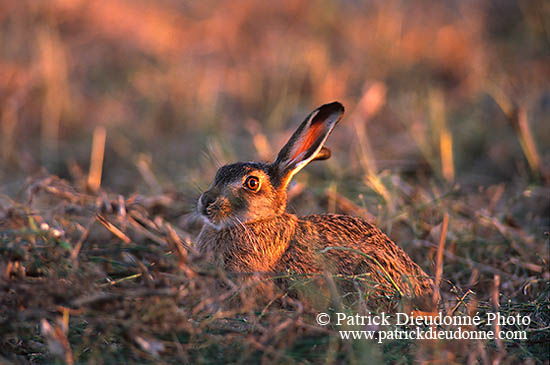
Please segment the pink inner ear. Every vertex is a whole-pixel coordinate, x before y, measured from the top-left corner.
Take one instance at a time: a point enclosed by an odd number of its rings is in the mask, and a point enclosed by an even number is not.
[[[321,134],[324,128],[324,123],[317,123],[310,126],[310,127],[305,135],[297,142],[298,144],[295,151],[292,155],[290,159],[291,161],[297,158],[301,154],[309,149],[317,140]]]

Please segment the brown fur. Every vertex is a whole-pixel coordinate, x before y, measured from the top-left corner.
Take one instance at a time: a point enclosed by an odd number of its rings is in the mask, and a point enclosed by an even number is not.
[[[310,274],[330,272],[351,277],[359,275],[368,279],[376,293],[383,296],[397,290],[401,295],[420,299],[415,303],[425,303],[432,293],[434,283],[409,256],[376,227],[357,217],[331,214],[300,217],[284,212],[286,205],[286,186],[293,175],[323,151],[323,144],[343,113],[343,108],[338,102],[319,107],[305,120],[283,148],[274,164],[252,163],[239,163],[221,167],[211,188],[200,197],[198,208],[207,221],[198,237],[197,246],[202,254],[209,255],[213,263],[229,271],[245,273],[258,272]],[[262,183],[259,191],[251,191],[242,185],[248,176],[254,176]],[[425,309],[426,304],[418,304]]]
[[[357,217],[331,214],[299,217],[286,213],[278,217],[234,226],[219,230],[207,225],[202,230],[198,240],[198,247],[201,252],[211,254],[214,261],[227,270],[244,273],[261,272],[309,274],[327,271],[348,276],[363,274],[369,274],[369,281],[382,284],[376,292],[383,294],[393,288],[395,283],[404,295],[425,300],[432,296],[433,282],[417,264],[413,262],[407,254],[376,227]],[[368,257],[352,251],[337,249],[348,248],[368,255]],[[329,246],[329,250],[320,252]]]

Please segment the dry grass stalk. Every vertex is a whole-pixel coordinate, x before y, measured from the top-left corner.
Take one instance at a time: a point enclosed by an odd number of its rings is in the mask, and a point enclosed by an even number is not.
[[[435,135],[433,139],[437,138],[439,140],[439,144],[441,164],[441,172],[443,176],[448,182],[452,182],[455,177],[453,154],[453,140],[452,135],[448,127],[445,112],[445,102],[444,95],[440,89],[430,91],[429,103],[430,107],[430,112]]]
[[[449,214],[445,213],[443,220],[437,254],[436,267],[436,271],[434,283],[433,302],[433,308],[437,308],[437,304],[441,298],[440,289],[440,285],[443,269],[443,258],[448,225],[449,219]]]
[[[541,173],[541,158],[536,143],[529,126],[526,109],[509,98],[503,90],[493,85],[489,85],[488,91],[510,122],[515,130],[523,152],[532,171],[536,173]]]
[[[96,216],[97,220],[103,225],[112,233],[117,237],[122,240],[125,244],[130,244],[131,240],[127,235],[110,222],[102,215],[98,213]]]
[[[89,220],[89,222],[85,229],[82,233],[79,239],[74,247],[71,252],[71,260],[73,261],[73,265],[77,266],[78,264],[78,256],[84,242],[87,238],[93,225],[96,220],[95,216]]]
[[[159,183],[158,180],[152,170],[151,165],[152,165],[151,156],[144,154],[140,154],[136,162],[138,170],[143,178],[150,188],[155,194],[159,194],[162,192],[162,188]]]
[[[516,113],[514,117],[514,125],[518,132],[520,144],[522,148],[530,167],[533,172],[537,173],[541,173],[541,158],[537,146],[530,129],[527,117],[527,110],[523,107],[518,107]]]
[[[74,364],[73,356],[69,341],[67,340],[68,327],[63,320],[58,318],[57,322],[53,327],[46,319],[42,319],[41,324],[41,331],[42,335],[46,338],[49,350],[53,353],[59,356],[64,359],[66,364],[70,365]]]
[[[344,196],[333,189],[329,189],[325,191],[325,195],[329,200],[329,212],[334,212],[336,207],[345,214],[363,217],[369,222],[373,222],[377,219],[373,215],[364,208],[359,206],[349,199]]]
[[[446,126],[441,129],[440,134],[440,146],[441,154],[442,172],[444,177],[448,182],[452,182],[455,176],[453,158],[453,142],[452,135],[449,130]]]
[[[357,139],[359,159],[361,166],[365,172],[365,176],[364,180],[365,184],[382,196],[386,202],[391,205],[390,195],[386,188],[377,175],[378,168],[374,154],[372,150],[366,126],[370,119],[376,115],[386,103],[386,97],[387,87],[382,82],[376,82],[372,85],[366,87],[362,97],[355,110],[350,113],[349,119],[352,121]]]
[[[17,124],[17,111],[16,107],[15,102],[10,100],[9,102],[6,102],[1,113],[0,122],[1,139],[2,145],[1,149],[2,153],[2,159],[6,162],[8,161],[13,150],[14,145],[15,141],[14,136]]]
[[[499,289],[501,280],[500,275],[496,274],[495,273],[494,278],[492,292],[492,296],[493,308],[495,312],[498,312],[500,307],[499,300]],[[500,329],[501,331],[500,325],[498,321],[494,321],[494,325],[495,339],[499,352],[503,352],[504,350],[503,342],[500,338]]]
[[[98,191],[101,185],[102,172],[103,166],[104,154],[106,138],[106,130],[104,126],[99,126],[94,129],[93,136],[91,155],[90,160],[90,165],[88,177],[88,186],[93,192]]]
[[[142,234],[153,241],[160,245],[165,245],[166,243],[164,239],[158,235],[154,233],[142,226],[139,222],[135,220],[132,213],[127,216],[127,218],[126,222],[130,222],[130,226],[133,230]]]
[[[175,252],[178,258],[179,268],[185,273],[189,276],[195,276],[194,271],[189,268],[187,259],[189,247],[186,246],[169,223],[165,222],[164,225],[167,235],[167,241]]]
[[[55,28],[45,26],[38,30],[37,39],[38,46],[40,53],[40,68],[46,93],[42,110],[41,129],[41,134],[43,147],[49,152],[57,153],[62,113],[69,107],[70,94],[68,91],[68,66],[65,46]]]

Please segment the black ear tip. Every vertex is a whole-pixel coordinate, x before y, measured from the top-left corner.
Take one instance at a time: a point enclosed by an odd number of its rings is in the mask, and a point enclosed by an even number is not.
[[[343,114],[345,110],[344,106],[339,102],[337,101],[333,101],[335,102],[325,104],[321,106],[318,108],[320,113],[326,114],[330,114],[335,113]]]
[[[322,123],[328,120],[332,120],[333,122],[338,123],[342,117],[344,112],[344,108],[342,104],[338,102],[334,102],[325,104],[316,109],[317,113],[312,120],[312,124]]]

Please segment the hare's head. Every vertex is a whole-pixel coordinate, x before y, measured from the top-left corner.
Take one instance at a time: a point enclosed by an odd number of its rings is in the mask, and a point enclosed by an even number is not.
[[[206,221],[218,229],[237,224],[271,218],[283,214],[286,208],[286,188],[293,176],[310,162],[314,160],[322,160],[330,157],[330,151],[323,146],[330,133],[341,118],[344,112],[343,106],[338,101],[322,106],[313,111],[298,128],[278,154],[277,158],[272,164],[256,162],[240,162],[224,166],[219,169],[211,186],[199,199],[197,209]]]

